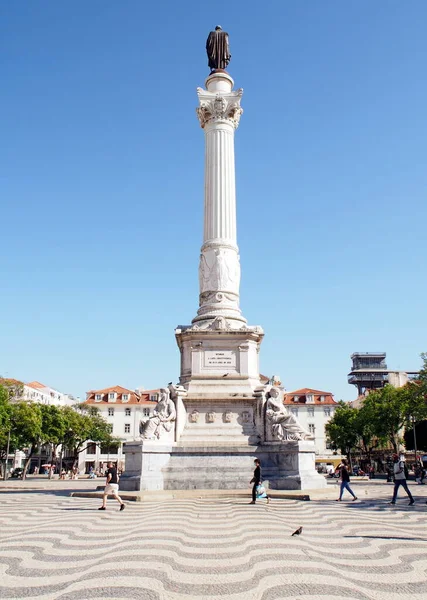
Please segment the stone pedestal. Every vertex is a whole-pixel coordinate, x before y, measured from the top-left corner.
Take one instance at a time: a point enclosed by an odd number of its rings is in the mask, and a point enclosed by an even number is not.
[[[168,446],[151,442],[127,442],[124,447],[126,458],[126,470],[120,481],[120,489],[125,491],[191,489],[246,489],[250,489],[249,482],[252,477],[255,457],[261,460],[264,484],[271,489],[292,490],[306,490],[326,487],[326,480],[315,471],[315,451],[313,442],[288,442],[278,445],[273,444],[244,446],[222,445],[219,439],[215,445],[176,445]]]
[[[230,392],[251,395],[260,384],[259,375],[259,350],[264,334],[261,327],[244,327],[236,330],[231,328],[228,320],[218,317],[204,328],[196,326],[187,327],[181,326],[175,330],[176,338],[181,354],[180,384],[184,386],[190,396],[200,395],[204,396],[209,395],[217,397],[230,397]]]

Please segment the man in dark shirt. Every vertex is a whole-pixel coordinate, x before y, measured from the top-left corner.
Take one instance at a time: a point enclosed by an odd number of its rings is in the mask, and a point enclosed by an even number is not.
[[[350,478],[347,465],[347,461],[343,459],[341,463],[337,468],[340,472],[341,478],[340,495],[337,501],[341,501],[342,499],[343,493],[345,489],[353,496],[353,501],[357,500],[357,498],[350,486]]]
[[[106,504],[108,495],[111,494],[115,497],[120,504],[120,510],[124,510],[125,505],[119,495],[118,496],[119,484],[118,486],[119,479],[116,468],[112,462],[109,462],[108,465],[106,486],[105,487],[103,497],[103,501],[102,505],[98,510],[106,510]]]
[[[253,483],[252,494],[252,499],[251,504],[255,504],[257,496],[257,488],[261,483],[261,465],[259,459],[255,459],[254,462],[255,466],[254,475],[250,483]],[[262,496],[258,497],[265,497],[268,504],[270,501],[270,497],[264,492]]]

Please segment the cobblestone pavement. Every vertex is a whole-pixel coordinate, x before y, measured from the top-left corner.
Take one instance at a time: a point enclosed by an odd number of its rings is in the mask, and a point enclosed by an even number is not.
[[[70,489],[94,487],[93,482],[28,482],[0,485],[0,599],[21,598],[44,600],[124,599],[165,600],[275,600],[283,598],[300,600],[323,599],[425,599],[427,595],[427,487],[411,485],[417,504],[409,508],[406,496],[401,495],[396,507],[388,505],[393,487],[383,482],[351,482],[359,500],[353,503],[347,495],[342,503],[335,502],[337,486],[332,484],[323,494],[312,493],[311,502],[275,499],[268,505],[261,501],[254,506],[248,504],[249,498],[235,497],[207,498],[196,496],[179,499],[163,499],[127,504],[125,511],[119,512],[117,502],[109,500],[107,512],[98,511],[99,500],[69,497]],[[291,533],[302,525],[302,535],[292,537]]]

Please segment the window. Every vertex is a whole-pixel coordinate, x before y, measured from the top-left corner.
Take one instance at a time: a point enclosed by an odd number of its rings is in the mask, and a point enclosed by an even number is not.
[[[320,396],[320,401],[323,402],[325,401],[325,396],[323,395]]]
[[[130,408],[126,408],[125,411],[125,416],[131,416],[131,410]]]
[[[124,427],[124,432],[126,433],[130,433],[130,424],[126,423]]]
[[[144,408],[143,411],[143,415],[145,416],[149,416],[150,414],[150,409],[148,408]]]
[[[326,442],[326,446],[325,446],[327,450],[331,450],[332,448],[331,449],[331,444],[330,440],[327,439]]]
[[[100,394],[96,394],[95,396],[95,400],[97,401],[101,401],[102,399],[102,395]]]
[[[116,393],[114,392],[110,393],[109,392],[108,397],[109,401],[115,401],[116,397]]]
[[[118,445],[114,445],[102,444],[101,447],[101,454],[118,454]]]
[[[86,451],[87,454],[96,454],[96,444],[94,443],[92,443],[88,445]]]
[[[309,424],[309,432],[310,434],[315,435],[315,425],[313,424]]]
[[[129,399],[129,395],[127,394],[123,394],[122,398],[124,402],[127,402]]]
[[[108,416],[114,416],[114,408],[108,408]]]
[[[324,409],[324,413],[325,417],[330,417],[331,415],[331,410],[328,406],[328,408],[325,407]]]
[[[292,414],[295,414],[293,415],[298,416],[298,408],[292,408],[291,410]]]
[[[295,401],[293,402],[298,402],[299,400],[299,396],[295,395],[293,399]]]
[[[153,394],[155,395],[150,395],[150,401],[157,401],[157,394]]]
[[[113,426],[111,423],[109,426],[108,424],[108,429],[110,433],[113,433]]]
[[[310,407],[309,409],[308,407],[308,417],[314,417],[314,407]]]
[[[313,403],[314,401],[314,396],[312,394],[308,394],[306,397],[307,404],[308,403]]]

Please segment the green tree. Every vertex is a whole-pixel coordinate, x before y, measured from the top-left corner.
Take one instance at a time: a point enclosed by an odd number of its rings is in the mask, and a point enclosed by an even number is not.
[[[68,407],[63,407],[64,427],[64,431],[63,446],[72,452],[75,466],[78,462],[78,456],[82,451],[86,449],[88,442],[111,444],[116,444],[121,442],[112,436],[110,424],[103,418],[96,407],[88,409],[84,404],[76,408]]]
[[[420,395],[423,395],[427,403],[427,353],[423,353],[420,355],[423,362],[422,366],[419,372],[418,380],[413,384],[417,385],[418,383],[419,391]]]
[[[351,466],[351,452],[357,445],[359,440],[358,425],[358,410],[341,401],[340,401],[331,420],[325,425],[325,431],[333,449],[338,450],[347,457]]]
[[[62,442],[64,438],[66,425],[63,412],[60,408],[54,405],[40,405],[42,421],[41,439],[43,444],[49,444],[52,450],[51,463],[51,467],[49,470],[49,479],[51,479],[53,470],[53,465],[56,461],[58,447]]]
[[[363,404],[361,408],[357,410],[354,426],[358,439],[358,446],[361,452],[367,456],[369,462],[371,462],[371,453],[380,443],[380,441],[376,435],[372,417],[371,406]]]
[[[3,460],[6,468],[7,464],[7,453],[8,437],[10,429],[11,407],[9,400],[9,392],[7,388],[0,384],[0,477],[3,477],[4,473],[3,466]]]
[[[23,450],[27,448],[27,453],[22,478],[25,479],[31,459],[37,452],[42,441],[42,410],[39,404],[22,401],[12,405],[11,422],[11,439],[14,448]]]
[[[374,433],[380,440],[388,442],[393,448],[394,452],[398,452],[405,426],[412,427],[412,422],[418,423],[427,417],[427,407],[424,395],[420,386],[416,383],[410,383],[401,388],[395,388],[390,385],[370,393],[364,401],[364,407],[369,411]]]
[[[17,401],[23,396],[24,386],[23,382],[13,379],[8,378],[0,377],[0,385],[7,390],[8,396],[10,401]]]

